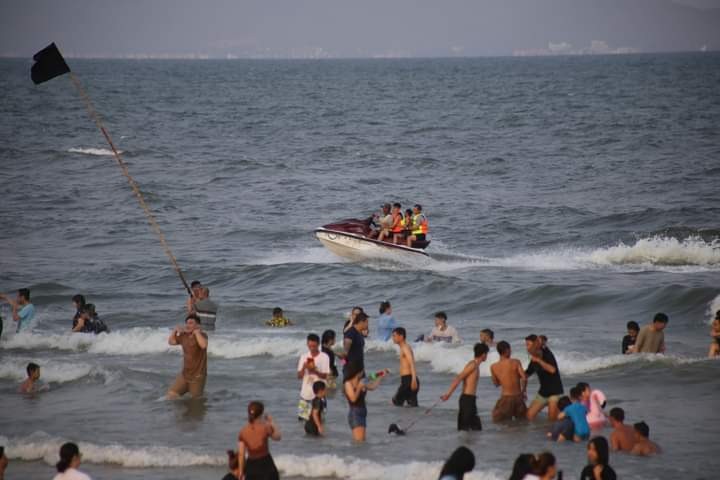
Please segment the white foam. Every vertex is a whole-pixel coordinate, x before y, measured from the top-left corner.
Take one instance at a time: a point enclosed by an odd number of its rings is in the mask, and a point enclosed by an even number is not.
[[[720,243],[717,239],[709,243],[698,237],[691,237],[681,241],[674,238],[655,236],[655,237],[637,240],[635,244],[628,246],[621,242],[616,246],[594,251],[589,257],[591,261],[600,265],[610,264],[615,265],[646,265],[669,266],[703,266],[707,267],[720,266]]]
[[[283,476],[300,476],[306,478],[340,478],[352,480],[373,480],[379,478],[426,480],[437,479],[441,466],[441,462],[413,462],[402,464],[386,464],[355,458],[343,458],[336,455],[308,455],[300,456],[288,454],[275,455],[276,465]],[[111,464],[129,468],[158,468],[200,466],[225,466],[227,461],[225,456],[198,452],[174,447],[157,446],[130,447],[122,445],[102,445],[86,442],[78,442],[79,449],[83,454],[83,461],[92,464]],[[66,440],[41,433],[36,433],[28,437],[17,439],[10,439],[0,436],[0,442],[5,445],[8,458],[29,461],[41,460],[50,465],[55,464],[60,446]],[[504,478],[499,472],[480,472],[476,471],[464,477],[473,480],[496,480]]]
[[[50,361],[42,359],[18,358],[5,358],[0,366],[0,378],[13,380],[19,382],[23,381],[27,378],[26,367],[29,362],[33,362],[37,364],[41,367],[41,376],[40,381],[46,383],[63,383],[75,381],[82,378],[90,376],[100,376],[105,378],[106,383],[112,377],[107,371],[100,367],[85,364],[62,362],[55,360]]]
[[[101,156],[110,156],[114,155],[113,151],[109,149],[99,148],[76,148],[75,147],[68,149],[68,153],[76,153],[88,155]],[[122,154],[124,152],[119,150],[118,149],[118,153]]]
[[[720,295],[718,295],[709,303],[707,312],[708,318],[708,324],[712,323],[713,319],[714,319],[717,312],[720,311]]]
[[[342,263],[346,260],[334,255],[329,251],[323,247],[312,247],[310,248],[296,249],[285,251],[275,251],[268,255],[251,260],[249,264],[256,265],[268,265],[299,264],[325,264]]]

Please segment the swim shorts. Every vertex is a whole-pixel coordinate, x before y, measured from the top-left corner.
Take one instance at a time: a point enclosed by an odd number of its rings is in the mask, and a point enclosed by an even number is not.
[[[426,235],[424,234],[417,234],[416,233],[415,238],[416,236],[415,241],[425,241],[426,237]]]
[[[311,413],[312,409],[312,405],[311,401],[307,401],[301,398],[298,404],[298,418],[305,421],[309,420]]]
[[[189,392],[192,398],[200,398],[203,394],[206,381],[206,375],[197,376],[193,381],[187,381],[181,373],[176,378],[169,390],[173,392],[179,396],[183,396],[184,394]]]
[[[419,378],[417,380],[417,385],[418,389],[414,391],[411,389],[412,377],[411,375],[405,375],[401,377],[401,383],[395,395],[392,399],[393,404],[396,406],[402,406],[406,403],[412,407],[418,407],[417,394],[418,394],[420,385]]]
[[[351,429],[359,427],[366,427],[367,410],[365,406],[361,407],[350,406],[348,416],[348,422]]]
[[[497,401],[492,413],[493,422],[501,422],[515,418],[516,419],[522,419],[526,417],[527,408],[523,399],[522,395],[507,396],[503,395]]]
[[[534,397],[533,402],[537,402],[541,403],[542,406],[546,406],[551,402],[558,404],[557,403],[563,394],[554,395],[548,396],[550,397],[545,397],[541,396],[539,393]]]
[[[472,395],[462,394],[459,399],[459,409],[457,421],[457,427],[459,431],[478,431],[482,430],[481,420],[479,419],[476,403],[476,396]]]
[[[279,473],[274,463],[272,456],[269,453],[267,456],[259,458],[248,458],[246,461],[244,480],[279,480]]]

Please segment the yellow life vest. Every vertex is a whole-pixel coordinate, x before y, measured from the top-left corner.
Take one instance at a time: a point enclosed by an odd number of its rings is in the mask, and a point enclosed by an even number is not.
[[[413,220],[415,227],[412,232],[413,235],[423,234],[427,234],[429,230],[428,225],[428,221],[423,213],[419,213],[414,216]]]

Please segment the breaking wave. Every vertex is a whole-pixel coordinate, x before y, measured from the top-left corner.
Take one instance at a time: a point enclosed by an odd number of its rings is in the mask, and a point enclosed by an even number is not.
[[[101,156],[110,156],[114,155],[113,151],[109,149],[99,148],[76,148],[75,147],[68,149],[68,153],[75,153],[88,155]],[[121,155],[124,151],[118,150]]]
[[[53,361],[33,359],[11,358],[5,358],[0,366],[0,379],[5,379],[20,382],[27,378],[26,371],[27,364],[32,361],[41,367],[41,377],[40,381],[44,383],[63,383],[72,382],[87,377],[103,377],[106,383],[112,378],[111,373],[100,367],[86,364]]]

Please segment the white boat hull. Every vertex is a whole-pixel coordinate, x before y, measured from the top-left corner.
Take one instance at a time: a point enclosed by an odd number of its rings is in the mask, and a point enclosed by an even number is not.
[[[407,261],[417,261],[417,259],[426,259],[430,257],[424,250],[400,245],[394,245],[382,242],[351,233],[334,231],[319,227],[315,232],[317,238],[325,247],[336,255],[356,261],[372,260]]]

